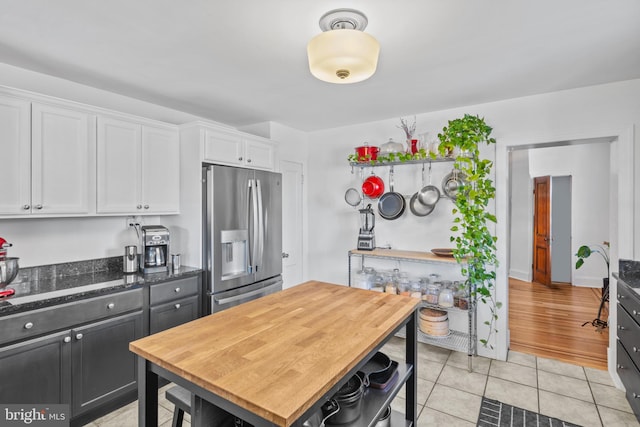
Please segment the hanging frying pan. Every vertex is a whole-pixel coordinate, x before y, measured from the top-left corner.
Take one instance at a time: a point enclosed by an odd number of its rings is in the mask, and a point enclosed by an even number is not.
[[[406,202],[404,196],[394,191],[393,170],[393,166],[392,166],[389,173],[389,192],[383,194],[380,198],[378,204],[378,210],[381,217],[388,220],[394,220],[402,216],[406,208]]]
[[[436,204],[440,198],[440,192],[437,186],[431,184],[431,162],[429,162],[429,184],[420,189],[417,197],[419,202],[428,207],[433,208]]]

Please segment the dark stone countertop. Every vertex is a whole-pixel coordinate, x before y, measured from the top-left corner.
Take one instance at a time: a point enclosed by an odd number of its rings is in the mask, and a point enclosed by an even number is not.
[[[0,300],[0,317],[16,313],[62,304],[74,301],[143,287],[171,280],[195,276],[201,273],[201,269],[183,266],[177,271],[173,271],[148,274],[124,274],[120,271],[98,271],[71,276],[55,277],[43,277],[11,284],[7,287],[13,288],[16,292],[13,296]]]
[[[625,283],[629,287],[634,289],[636,292],[640,294],[640,261],[625,260],[621,259],[619,262],[619,273],[613,273],[614,278]]]

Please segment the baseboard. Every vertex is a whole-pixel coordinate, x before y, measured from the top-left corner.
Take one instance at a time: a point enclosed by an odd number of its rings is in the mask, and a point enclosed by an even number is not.
[[[510,269],[509,272],[509,277],[519,280],[530,282],[532,278],[531,279],[531,275],[529,271],[525,271],[514,269]]]

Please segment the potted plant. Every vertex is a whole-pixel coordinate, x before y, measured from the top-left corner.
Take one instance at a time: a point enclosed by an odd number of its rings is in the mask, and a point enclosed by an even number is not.
[[[586,245],[580,246],[576,254],[575,254],[578,258],[575,265],[576,270],[580,268],[584,264],[585,260],[590,257],[594,253],[598,253],[602,258],[606,264],[607,270],[607,276],[603,278],[603,293],[608,289],[610,272],[610,260],[608,251],[610,247],[610,243],[606,241],[599,245],[594,245],[593,248]]]
[[[493,347],[489,342],[491,335],[497,331],[495,324],[501,304],[495,298],[493,291],[496,276],[495,269],[497,265],[496,248],[496,238],[489,229],[489,223],[496,223],[496,217],[488,209],[490,203],[495,197],[495,188],[490,177],[493,161],[480,157],[480,145],[485,144],[495,144],[495,139],[490,137],[492,130],[485,122],[483,118],[466,114],[461,118],[451,120],[438,136],[440,143],[437,151],[443,156],[452,151],[460,151],[454,162],[454,168],[461,172],[466,178],[454,201],[455,206],[452,212],[454,216],[451,240],[455,245],[453,252],[455,258],[462,266],[461,271],[467,278],[466,285],[471,296],[490,306],[491,318],[483,323],[489,327],[488,337],[479,340],[483,345]]]

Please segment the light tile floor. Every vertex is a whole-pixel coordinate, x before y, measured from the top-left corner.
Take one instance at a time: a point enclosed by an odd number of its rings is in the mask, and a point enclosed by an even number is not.
[[[615,388],[607,372],[510,351],[507,362],[498,361],[480,357],[474,358],[474,372],[469,373],[467,369],[467,355],[419,343],[418,356],[418,426],[475,426],[483,396],[586,427],[640,426],[632,412],[623,392]],[[137,427],[137,403],[135,402],[88,424],[92,427]],[[159,423],[161,427],[171,427],[173,405],[163,397],[167,386],[159,391]],[[404,359],[404,339],[394,338],[381,350],[393,358]],[[394,409],[404,412],[405,394],[403,389],[392,403]],[[183,425],[190,426],[188,414]]]

